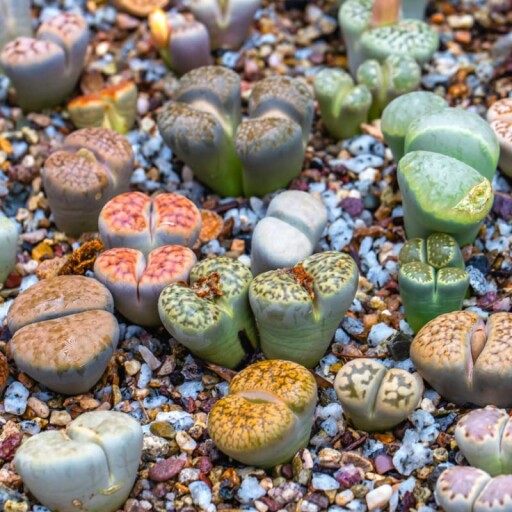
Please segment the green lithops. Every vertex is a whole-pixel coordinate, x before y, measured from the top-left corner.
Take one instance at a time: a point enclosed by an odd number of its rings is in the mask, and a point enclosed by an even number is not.
[[[414,90],[419,86],[421,75],[421,68],[413,57],[409,55],[398,55],[394,54],[387,57],[382,64],[377,60],[371,59],[366,61],[358,68],[357,75],[357,79],[358,83],[367,86],[371,93],[373,98],[372,105],[369,114],[370,119],[379,118],[387,104],[391,102],[396,97]]]
[[[338,139],[350,137],[360,132],[360,125],[367,121],[368,113],[372,103],[372,96],[369,89],[364,85],[355,85],[353,80],[348,73],[339,69],[329,69],[325,68],[317,74],[314,82],[315,94],[319,104],[323,124],[332,136]]]
[[[324,252],[308,257],[291,269],[275,270],[258,275],[251,284],[249,295],[251,305],[259,330],[262,351],[268,359],[284,359],[293,361],[310,368],[316,365],[324,354],[343,316],[350,306],[357,290],[358,276],[357,266],[351,257],[342,253]]]
[[[7,217],[0,216],[0,248],[1,246],[0,255],[0,285],[5,281],[11,271],[13,271],[16,263],[16,257],[18,237],[18,231],[15,223]]]
[[[405,309],[405,316],[412,329],[417,332],[429,321],[441,314],[461,309],[465,293],[469,285],[469,276],[465,270],[461,250],[453,237],[444,233],[433,233],[426,240],[419,238],[412,239],[405,244],[399,254],[400,267],[399,274],[399,283],[400,293]]]
[[[415,151],[405,155],[399,162],[397,176],[402,197],[405,227],[408,238],[420,237],[425,238],[433,232],[444,232],[452,235],[461,246],[473,242],[485,217],[493,204],[493,193],[490,181],[473,168],[453,158],[441,154],[424,151]]]
[[[252,280],[250,268],[236,260],[225,257],[202,260],[193,267],[190,274],[190,287],[185,283],[175,283],[168,286],[161,293],[158,305],[160,317],[165,327],[173,337],[188,348],[193,353],[210,362],[231,368],[236,367],[245,355],[244,334],[254,348],[257,344],[257,336],[248,298],[249,286]]]

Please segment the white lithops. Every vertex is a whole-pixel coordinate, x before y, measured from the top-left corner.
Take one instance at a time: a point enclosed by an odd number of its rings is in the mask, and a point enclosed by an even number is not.
[[[491,126],[499,141],[500,147],[500,156],[498,166],[506,176],[512,177],[512,98],[505,98],[494,103],[489,109],[487,113],[487,119]]]

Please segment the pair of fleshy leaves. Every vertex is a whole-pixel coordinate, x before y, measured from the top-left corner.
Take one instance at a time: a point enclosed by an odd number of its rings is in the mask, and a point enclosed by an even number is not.
[[[487,120],[499,141],[500,147],[499,167],[503,173],[509,177],[512,177],[512,98],[505,98],[495,102],[489,109],[487,113]]]

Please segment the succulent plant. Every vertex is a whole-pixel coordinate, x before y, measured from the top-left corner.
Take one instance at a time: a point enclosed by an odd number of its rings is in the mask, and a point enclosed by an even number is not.
[[[79,235],[84,232],[97,230],[100,210],[109,200],[118,194],[128,190],[134,163],[133,153],[129,142],[121,135],[105,128],[86,128],[74,132],[67,136],[60,150],[52,153],[45,163],[42,173],[44,187],[57,227],[70,235]]]
[[[261,0],[190,0],[187,5],[196,19],[202,23],[207,27],[210,37],[212,49],[237,49],[242,45],[246,38],[255,15],[261,4]]]
[[[150,14],[148,20],[153,42],[158,49],[166,65],[180,75],[198,67],[210,65],[212,61],[209,37],[206,27],[201,23],[177,13],[168,14],[158,8]]]
[[[158,9],[162,9],[167,6],[170,0],[111,0],[114,7],[118,8],[117,9],[125,11],[134,16],[141,17],[141,18],[149,16],[154,10]]]
[[[249,294],[250,303],[259,329],[262,350],[267,358],[292,360],[310,368],[316,365],[324,354],[339,324],[352,302],[357,289],[358,277],[357,266],[351,257],[343,253],[323,252],[306,258],[291,269],[269,271],[259,275],[251,283]]]
[[[82,128],[101,127],[111,129],[125,135],[135,123],[137,108],[137,88],[133,82],[124,82],[124,83],[106,88],[98,93],[77,97],[68,103],[68,111],[71,119],[77,128]]]
[[[10,344],[11,353],[19,369],[50,389],[65,394],[76,394],[86,392],[99,380],[112,356],[117,345],[119,336],[119,329],[117,321],[113,315],[113,299],[108,289],[94,279],[78,276],[61,276],[46,279],[29,288],[16,298],[8,312],[7,321],[9,329],[13,335]]]
[[[4,283],[10,272],[13,272],[16,262],[16,258],[18,238],[18,232],[16,224],[8,218],[0,215],[0,248],[1,246],[0,255],[0,285]]]
[[[416,151],[431,151],[449,156],[467,164],[475,169],[489,180],[494,176],[499,156],[499,143],[496,136],[485,120],[475,113],[458,108],[449,108],[441,111],[426,113],[410,123],[406,135],[404,147],[405,153]]]
[[[405,315],[408,322],[413,331],[417,332],[429,321],[441,314],[461,309],[465,294],[469,285],[469,275],[464,269],[464,263],[461,251],[455,239],[445,233],[433,233],[426,239],[416,238],[408,241],[402,248],[399,255],[400,268],[398,276],[400,293],[405,309]]]
[[[473,403],[482,406],[491,404],[501,407],[512,406],[512,313],[496,313],[490,316],[486,326],[475,312],[465,311],[444,314],[427,323],[420,331],[412,342],[410,354],[417,370],[432,387],[445,398],[459,405]]]
[[[62,512],[73,512],[80,510],[91,512],[113,512],[121,507],[128,497],[136,478],[142,451],[143,432],[139,422],[127,414],[113,411],[95,411],[82,414],[70,423],[65,431],[52,430],[37,434],[26,441],[18,448],[14,460],[15,468],[30,491],[45,507]]]
[[[440,476],[436,484],[435,497],[440,506],[447,512],[506,512],[512,508],[512,475],[504,475],[493,478],[485,472],[477,468],[464,466],[452,466],[445,470]]]
[[[458,423],[455,430],[455,438],[460,449],[470,464],[484,470],[492,476],[512,473],[512,420],[505,410],[489,406],[484,408],[471,411],[462,418]]]
[[[269,204],[265,218],[258,222],[253,233],[251,248],[251,266],[253,274],[257,275],[265,271],[294,266],[299,261],[311,255],[327,224],[327,210],[321,202],[306,192],[290,190],[278,194]]]
[[[370,90],[373,99],[369,114],[370,119],[380,118],[383,110],[393,99],[403,94],[413,91],[419,86],[421,77],[421,69],[414,58],[409,55],[400,55],[394,54],[389,56],[381,63],[375,59],[370,59],[362,63],[357,70],[357,79],[358,83],[366,86]]]
[[[418,91],[405,94],[394,99],[383,111],[381,121],[381,128],[386,142],[392,151],[395,161],[397,162],[405,155],[404,145],[410,123],[428,113],[444,110],[449,105],[442,97],[430,92],[422,91]]]
[[[11,81],[16,91],[17,102],[26,111],[38,111],[46,107],[52,107],[61,103],[73,90],[80,76],[84,63],[89,37],[89,31],[85,19],[79,15],[71,13],[61,13],[50,20],[42,23],[37,32],[36,39],[20,37],[12,41],[5,46],[0,56],[0,64]]]
[[[258,362],[242,370],[230,383],[228,395],[216,402],[209,415],[208,424],[209,434],[220,450],[232,458],[245,464],[268,468],[291,460],[298,450],[307,445],[314,419],[314,414],[317,398],[317,387],[313,375],[300,365],[288,361],[273,360]]]
[[[355,85],[353,80],[349,74],[340,69],[325,68],[316,75],[314,83],[315,94],[319,104],[322,121],[330,134],[337,139],[342,139],[350,137],[360,132],[360,125],[367,121],[372,102],[372,96],[370,90],[364,85]]]
[[[30,0],[0,0],[0,51],[9,42],[18,37],[31,37],[32,34]]]
[[[114,297],[116,309],[128,319],[136,324],[152,326],[161,324],[158,312],[158,299],[161,292],[166,286],[174,282],[187,281],[191,269],[197,261],[195,254],[189,248],[176,245],[166,245],[150,251],[147,262],[142,252],[128,248],[116,248],[105,251],[95,260],[94,269],[96,278],[108,288]]]
[[[306,86],[299,81],[288,77],[271,77],[261,81],[253,89],[249,103],[250,119],[240,124],[241,114],[240,107],[240,80],[237,74],[225,68],[214,66],[207,66],[191,71],[182,77],[176,96],[176,100],[165,105],[157,121],[164,140],[178,156],[189,166],[199,179],[218,193],[225,196],[252,195],[263,195],[284,186],[299,173],[302,166],[306,141],[309,135],[313,113],[313,100]]]
[[[98,224],[102,240],[106,248],[130,248],[140,250],[146,257],[154,249],[166,245],[181,245],[191,247],[199,235],[202,222],[201,215],[194,203],[185,197],[178,194],[166,193],[158,195],[152,199],[141,192],[128,192],[117,196],[108,202],[101,211]]]
[[[500,148],[499,167],[504,174],[512,179],[512,98],[505,98],[492,104],[487,113],[487,119],[499,142]]]
[[[356,428],[368,431],[382,431],[391,429],[407,418],[420,403],[424,387],[422,379],[417,374],[413,375],[404,370],[398,369],[387,370],[382,363],[369,359],[350,360],[338,371],[334,384],[334,388],[343,408],[344,413],[352,422]]]
[[[433,232],[444,232],[453,236],[460,246],[473,242],[485,217],[493,204],[493,192],[490,182],[475,169],[458,160],[441,154],[424,151],[415,151],[405,155],[399,162],[397,175],[403,203],[405,228],[408,238],[425,238]]]
[[[190,273],[190,287],[183,283],[177,283],[167,286],[160,295],[158,307],[162,323],[172,336],[195,354],[210,362],[230,368],[236,367],[245,355],[248,344],[257,347],[257,334],[248,299],[248,292],[252,277],[249,268],[240,262],[226,257],[219,257],[202,261],[193,267]]]
[[[401,13],[401,17],[405,19],[417,19],[422,20],[424,17],[427,4],[429,0],[401,0],[401,6],[402,10]]]

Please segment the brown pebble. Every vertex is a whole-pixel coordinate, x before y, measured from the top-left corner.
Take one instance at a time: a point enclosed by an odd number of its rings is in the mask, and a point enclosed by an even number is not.
[[[171,479],[177,475],[181,470],[185,466],[186,462],[183,458],[176,457],[172,457],[167,459],[160,461],[156,463],[150,468],[149,473],[149,478],[154,481],[161,482]]]

